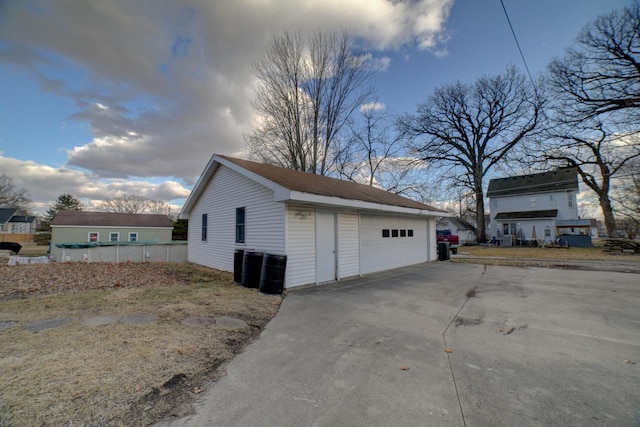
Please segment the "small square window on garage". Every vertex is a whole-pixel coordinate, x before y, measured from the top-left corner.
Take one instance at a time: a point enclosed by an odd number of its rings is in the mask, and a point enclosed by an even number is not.
[[[383,238],[387,238],[390,237],[390,230],[388,229],[383,229],[382,232],[382,236]]]
[[[413,237],[414,233],[413,229],[408,229],[407,232],[407,236],[409,237]]]
[[[399,230],[395,229],[393,229],[392,231],[391,229],[392,235],[392,237],[398,237],[399,235]]]
[[[400,232],[400,237],[406,237],[407,235],[407,230],[403,229],[401,229]]]

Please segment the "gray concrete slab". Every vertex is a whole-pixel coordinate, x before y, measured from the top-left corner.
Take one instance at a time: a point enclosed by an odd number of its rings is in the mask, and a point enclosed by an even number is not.
[[[112,324],[118,322],[122,317],[121,315],[113,314],[103,315],[83,319],[80,323],[83,326],[104,326]]]
[[[147,313],[142,313],[138,314],[130,315],[125,317],[120,320],[121,323],[127,325],[140,325],[154,322],[158,320],[158,317],[155,315]]]
[[[194,405],[189,415],[162,422],[158,426],[347,426],[425,425],[429,426],[596,425],[633,425],[640,422],[640,296],[640,276],[635,274],[571,271],[445,263],[434,263],[378,274],[344,284],[292,292],[284,300],[281,309],[255,342],[227,366],[227,376],[212,384]]]
[[[48,319],[37,321],[32,322],[27,325],[23,328],[32,332],[39,332],[48,329],[55,328],[71,323],[73,319],[71,318],[56,318],[52,319]]]

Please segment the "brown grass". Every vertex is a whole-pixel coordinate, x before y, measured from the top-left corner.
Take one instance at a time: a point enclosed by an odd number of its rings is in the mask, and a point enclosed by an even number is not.
[[[615,253],[610,253],[604,252],[601,245],[598,241],[595,248],[550,248],[516,247],[484,246],[461,246],[458,250],[459,254],[477,257],[499,257],[515,259],[561,260],[578,260],[629,261],[640,262],[640,256],[631,254]]]
[[[178,405],[190,399],[201,391],[206,382],[220,375],[219,368],[256,336],[277,311],[281,301],[280,297],[267,296],[231,283],[230,275],[186,264],[181,266],[171,266],[182,279],[189,278],[189,285],[183,283],[101,290],[83,290],[71,294],[40,295],[0,300],[0,321],[16,321],[19,325],[0,331],[0,425],[40,426],[45,425],[147,425],[164,417]],[[115,314],[124,316],[148,312],[159,317],[156,322],[140,325],[125,325],[121,323],[90,327],[79,324],[84,319],[98,315]],[[193,316],[221,317],[228,316],[245,320],[249,327],[232,330],[219,327],[186,327],[179,322]],[[67,325],[34,333],[22,328],[31,321],[70,316],[74,320]]]

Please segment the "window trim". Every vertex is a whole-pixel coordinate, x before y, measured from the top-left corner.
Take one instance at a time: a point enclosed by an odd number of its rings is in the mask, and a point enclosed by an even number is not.
[[[120,232],[109,232],[109,242],[116,242],[120,241]],[[115,234],[116,239],[114,240],[113,241],[113,237]]]
[[[209,214],[205,213],[201,215],[201,241],[207,241],[208,239],[208,215]]]
[[[238,244],[246,244],[246,207],[236,207],[235,224],[235,242]],[[240,222],[240,213],[242,213],[242,222]]]
[[[138,238],[139,234],[138,232],[128,232],[128,242],[138,242]],[[131,237],[133,235],[135,235],[135,240],[132,240]]]
[[[98,232],[88,232],[88,236],[87,241],[90,242],[99,242],[100,240],[100,233]],[[91,235],[95,235],[96,237],[96,239],[94,240],[91,239]]]

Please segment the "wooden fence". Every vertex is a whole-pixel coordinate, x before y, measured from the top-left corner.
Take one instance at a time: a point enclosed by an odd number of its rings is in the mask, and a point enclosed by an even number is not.
[[[34,234],[21,233],[0,233],[0,242],[14,242],[22,244],[23,243],[28,243],[33,242]]]

